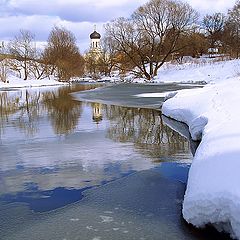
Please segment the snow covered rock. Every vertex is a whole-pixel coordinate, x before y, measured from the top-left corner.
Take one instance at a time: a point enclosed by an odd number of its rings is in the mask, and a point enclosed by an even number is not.
[[[211,224],[216,227],[219,231],[223,230],[230,233],[233,238],[240,239],[240,141],[240,80],[236,79],[229,79],[218,84],[208,85],[202,89],[182,90],[174,97],[164,102],[162,110],[164,115],[185,123],[189,126],[190,133],[193,139],[197,140],[201,138],[201,142],[196,152],[192,165],[190,169],[188,182],[183,204],[183,215],[186,221],[198,227],[202,227],[207,224]]]
[[[175,92],[170,92],[166,94],[168,95],[165,95],[164,100],[165,101],[169,99],[174,97],[177,93],[177,91],[173,91]]]

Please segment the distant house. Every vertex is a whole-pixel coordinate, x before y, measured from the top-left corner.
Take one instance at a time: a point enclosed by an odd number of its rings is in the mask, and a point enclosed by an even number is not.
[[[209,54],[218,54],[219,52],[219,48],[209,48],[208,51]]]

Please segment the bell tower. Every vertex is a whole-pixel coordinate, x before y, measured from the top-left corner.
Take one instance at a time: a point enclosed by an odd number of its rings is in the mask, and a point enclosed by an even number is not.
[[[90,50],[91,52],[95,52],[97,53],[101,52],[101,47],[100,42],[101,36],[96,30],[96,25],[94,26],[94,30],[90,35],[91,42],[90,46]]]

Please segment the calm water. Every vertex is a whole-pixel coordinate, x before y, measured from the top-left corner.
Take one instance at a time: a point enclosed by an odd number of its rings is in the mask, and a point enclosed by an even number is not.
[[[76,101],[70,93],[76,92],[97,87],[92,85],[77,85],[58,88],[19,90],[0,92],[0,239],[52,239],[60,240],[87,239],[101,240],[106,239],[225,239],[214,233],[194,231],[185,224],[181,217],[181,207],[188,171],[192,158],[188,141],[165,125],[159,111],[146,109],[122,107]]]

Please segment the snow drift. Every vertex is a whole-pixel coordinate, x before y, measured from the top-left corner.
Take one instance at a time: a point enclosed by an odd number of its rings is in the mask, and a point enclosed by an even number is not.
[[[219,231],[223,230],[230,233],[233,238],[240,239],[240,136],[240,80],[233,78],[216,84],[208,85],[202,89],[182,90],[175,96],[167,100],[163,105],[162,111],[164,115],[185,123],[189,126],[190,134],[194,140],[202,140],[195,155],[189,174],[188,182],[183,204],[183,215],[186,221],[198,227],[202,227],[208,224],[214,225]]]

